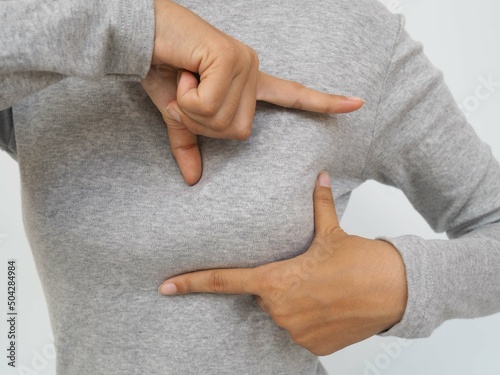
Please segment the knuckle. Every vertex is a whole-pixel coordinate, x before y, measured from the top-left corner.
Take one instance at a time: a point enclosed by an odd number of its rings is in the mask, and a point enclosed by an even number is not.
[[[275,324],[280,327],[286,329],[286,322],[281,316],[271,315],[271,317]]]
[[[271,309],[270,314],[271,317],[275,324],[281,327],[286,329],[288,325],[289,317],[284,311],[276,307],[275,307]]]
[[[162,114],[162,117],[164,122],[167,126],[168,127],[175,130],[179,128],[179,124],[178,126],[169,116],[171,115],[166,114]]]
[[[267,276],[268,275],[261,275],[261,277],[259,277],[257,283],[258,287],[261,292],[262,296],[263,295],[269,296],[271,294],[270,291],[272,288],[272,286]]]
[[[257,280],[258,286],[262,293],[262,294],[276,299],[276,297],[280,292],[278,285],[280,281],[275,277],[275,273],[268,267],[264,266],[261,270],[260,274]]]
[[[307,349],[312,353],[317,356],[324,356],[329,355],[343,348],[341,347],[330,347],[330,345],[326,345],[322,344],[321,345],[315,344],[313,345],[309,345],[309,347],[304,347]]]
[[[241,52],[236,43],[228,43],[228,45],[225,50],[227,60],[231,62],[235,62],[239,60],[240,54]]]
[[[302,334],[297,333],[293,331],[289,332],[289,334],[292,340],[299,345],[305,347],[307,347],[308,341],[307,343],[306,337]]]
[[[162,111],[162,117],[167,126],[168,131],[169,130],[179,130],[185,128],[185,126],[181,123],[177,121],[171,116],[169,112],[165,110],[166,111]]]
[[[330,104],[326,106],[325,111],[327,113],[338,113],[341,108],[338,103],[339,102],[335,102],[335,103]]]
[[[247,128],[239,129],[234,135],[234,139],[242,141],[248,139],[250,136],[252,132],[252,128],[250,127],[245,127]]]
[[[310,347],[309,347],[302,345],[302,346],[308,350],[313,354],[317,356],[322,356],[330,354],[331,353],[329,353],[323,349],[319,347],[314,346]]]
[[[224,44],[222,46],[221,53],[225,63],[233,68],[235,72],[240,72],[245,71],[250,68],[250,69],[254,69],[258,68],[259,64],[259,58],[257,52],[252,48],[241,42],[233,40],[229,40]]]
[[[297,82],[292,82],[292,90],[295,94],[295,98],[293,104],[292,103],[292,108],[300,110],[303,109],[303,103],[301,99],[302,97],[301,93],[305,88],[305,86]]]
[[[332,236],[340,234],[343,232],[341,228],[337,225],[333,224],[328,224],[324,229],[324,234],[328,236]]]
[[[198,147],[198,144],[195,142],[191,142],[187,144],[177,145],[171,148],[173,152],[182,151],[189,151]]]
[[[189,279],[190,278],[186,278],[181,285],[182,291],[182,292],[187,293],[191,293],[193,290],[192,285]]]
[[[295,81],[290,84],[292,84],[292,88],[293,90],[298,92],[302,91],[305,87],[304,85],[298,82],[295,82]]]
[[[311,352],[313,354],[317,356],[322,356],[330,354],[330,352],[320,345],[318,345],[315,341],[311,341],[310,336],[309,338],[307,334],[298,334],[288,332],[292,340],[297,344]]]
[[[333,199],[330,193],[328,192],[321,192],[323,193],[319,193],[317,197],[317,203],[323,206],[326,206],[331,207],[332,205]]]
[[[215,271],[210,273],[209,277],[208,282],[209,289],[214,291],[217,292],[221,292],[225,291],[226,286],[224,277],[217,271]]]
[[[220,108],[219,104],[213,100],[207,100],[205,101],[200,103],[200,112],[206,117],[214,117],[218,112]]]
[[[228,40],[219,46],[220,50],[220,55],[225,63],[229,66],[234,66],[239,64],[241,56],[241,50],[238,45],[232,40]]]
[[[210,124],[210,129],[218,133],[222,133],[227,130],[230,125],[227,121],[219,120],[220,121],[215,121]]]
[[[248,47],[247,48],[249,59],[251,66],[256,67],[258,70],[259,64],[259,58],[257,52],[253,49],[254,48]]]
[[[201,124],[197,122],[193,121],[185,121],[187,122],[178,127],[179,128],[185,127],[187,130],[193,134],[199,135],[203,135],[204,133],[205,127]]]

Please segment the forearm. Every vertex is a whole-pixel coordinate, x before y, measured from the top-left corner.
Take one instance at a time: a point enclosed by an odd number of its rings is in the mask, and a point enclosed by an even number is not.
[[[406,266],[408,293],[407,309],[401,321],[383,334],[409,338],[428,337],[434,329],[447,320],[457,318],[474,318],[496,313],[500,311],[500,240],[500,236],[500,224],[483,230],[492,236],[477,238],[467,236],[452,240],[428,240],[415,236],[404,236],[396,238],[383,238],[399,250]]]
[[[500,229],[500,166],[493,156],[489,147],[468,131],[462,130],[463,140],[459,144],[451,145],[443,143],[441,149],[454,148],[462,150],[462,157],[455,156],[446,161],[442,158],[440,170],[447,174],[433,184],[435,190],[438,186],[442,193],[437,197],[427,194],[426,202],[413,198],[414,204],[428,208],[421,211],[426,215],[432,214],[434,227],[439,231],[445,230],[450,240],[427,240],[417,236],[403,236],[394,238],[382,237],[398,250],[405,264],[407,277],[408,299],[406,311],[400,323],[382,334],[411,338],[427,337],[443,322],[450,319],[480,317],[500,312]],[[453,139],[453,129],[450,129],[448,139]],[[420,190],[419,195],[424,196],[425,190]],[[406,191],[412,189],[401,184]],[[448,154],[453,155],[451,149]]]
[[[0,1],[0,17],[2,24],[0,35],[0,51],[2,51],[2,63],[0,67],[0,110],[9,107],[17,100],[65,77],[73,77],[96,80],[108,77],[114,79],[139,80],[145,77],[149,69],[152,56],[154,37],[154,9],[152,0],[142,1],[114,0],[109,2],[72,0],[68,1],[34,2],[30,1]]]
[[[413,235],[391,238],[379,237],[393,244],[403,258],[407,274],[408,300],[405,314],[400,322],[383,334],[412,338],[429,336],[435,328],[448,319],[478,317],[500,312],[500,190],[500,165],[492,154],[490,147],[479,138],[457,106],[439,71],[426,58],[419,43],[414,42],[402,28],[397,38],[376,120],[371,150],[363,174],[366,179],[371,179],[400,188],[416,209],[436,232],[445,232],[451,240],[426,240]]]

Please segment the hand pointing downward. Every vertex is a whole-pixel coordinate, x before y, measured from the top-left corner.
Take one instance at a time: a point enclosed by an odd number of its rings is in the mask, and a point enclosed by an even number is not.
[[[141,82],[145,90],[162,114],[167,127],[172,152],[187,183],[192,186],[200,179],[202,170],[201,159],[197,141],[197,134],[209,137],[243,140],[248,138],[251,132],[257,100],[269,102],[280,106],[322,113],[342,113],[355,111],[363,105],[362,99],[320,93],[296,83],[270,76],[260,71],[258,56],[252,48],[226,34],[208,23],[187,8],[168,0],[155,0],[155,35],[151,69],[146,79]]]
[[[179,104],[179,99],[194,90],[198,89],[199,83],[196,77],[191,72],[175,69],[166,65],[152,67],[142,85],[145,90],[162,115],[166,126],[172,153],[186,182],[191,185],[195,184],[200,179],[202,172],[202,164],[197,135],[202,135],[207,137],[243,140],[247,139],[250,135],[255,108],[256,100],[264,101],[284,107],[314,112],[335,114],[351,112],[360,108],[364,103],[361,99],[317,92],[295,82],[284,80],[271,76],[259,71],[256,90],[245,95],[241,94],[247,103],[238,104],[245,109],[239,109],[239,115],[223,121],[218,114],[203,117],[199,115],[195,116],[183,111]],[[225,111],[222,107],[219,111]]]
[[[309,249],[297,257],[252,268],[207,270],[188,273],[168,279],[159,288],[160,293],[172,295],[199,292],[212,293],[253,294],[260,307],[267,312],[277,325],[285,329],[295,342],[317,355],[326,355],[384,331],[400,321],[406,308],[407,294],[405,267],[397,250],[389,242],[368,239],[347,234],[340,227],[337,218],[328,175],[323,171],[318,177],[314,192],[315,237]]]

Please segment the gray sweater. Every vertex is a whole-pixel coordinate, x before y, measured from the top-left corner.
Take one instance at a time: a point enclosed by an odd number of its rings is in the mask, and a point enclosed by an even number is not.
[[[344,212],[352,190],[370,178],[401,189],[436,232],[446,232],[450,240],[427,240],[410,235],[387,239],[400,251],[406,266],[409,297],[402,321],[383,334],[409,338],[426,337],[446,319],[480,317],[500,311],[500,168],[487,145],[481,142],[454,102],[439,71],[424,57],[421,46],[406,34],[402,17],[390,14],[375,0],[307,2],[296,0],[211,1],[187,0],[180,2],[217,27],[254,48],[261,58],[261,70],[327,92],[362,96],[367,102],[361,110],[347,115],[312,114],[258,103],[252,135],[245,141],[200,138],[204,169],[200,182],[192,187],[186,185],[171,154],[163,119],[138,82],[148,72],[153,46],[154,20],[152,0],[62,0],[46,2],[0,0],[0,110],[13,106],[13,125],[6,114],[0,130],[2,148],[16,159],[20,168],[24,225],[48,304],[57,353],[57,370],[59,375],[102,374],[326,374],[317,357],[298,345],[259,308],[252,295],[193,294],[171,298],[159,295],[156,288],[169,276],[189,271],[217,267],[250,267],[298,255],[307,249],[314,235],[312,196],[316,176],[323,168],[329,171],[339,216]]]

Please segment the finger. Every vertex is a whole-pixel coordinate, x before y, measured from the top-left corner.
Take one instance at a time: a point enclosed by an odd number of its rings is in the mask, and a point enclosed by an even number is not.
[[[178,123],[183,125],[189,131],[193,134],[203,135],[209,137],[217,137],[216,133],[204,125],[193,119],[180,107],[177,100],[173,100],[168,103],[167,110],[168,114]],[[186,71],[180,71],[177,77],[177,97],[190,90],[195,89],[198,85],[198,80],[193,73]]]
[[[162,294],[184,294],[197,292],[231,294],[260,294],[257,286],[257,282],[253,268],[235,268],[233,269],[218,269],[199,271],[183,274],[167,280],[160,285],[159,292]]]
[[[190,185],[194,185],[201,177],[202,169],[201,158],[196,135],[191,132],[178,122],[174,118],[168,111],[167,103],[174,102],[177,88],[176,78],[178,74],[177,70],[171,67],[158,65],[151,68],[146,79],[141,82],[145,90],[160,111],[166,124],[169,141],[172,153],[186,182]],[[197,85],[195,76],[194,81],[186,82],[194,87]]]
[[[171,151],[187,184],[192,185],[196,184],[201,177],[202,171],[202,164],[197,135],[190,132],[186,127],[172,119],[168,118],[164,118],[167,125],[167,130]]]
[[[248,80],[243,88],[237,109],[231,122],[231,128],[227,132],[231,139],[242,140],[246,140],[251,134],[256,107],[256,98],[255,94],[256,86],[256,79],[254,78]]]
[[[237,138],[237,134],[240,133],[239,128],[238,120],[234,118],[237,111],[242,106],[243,96],[253,82],[253,105],[255,106],[255,77],[253,80],[245,78],[247,74],[240,74],[235,76],[228,90],[226,97],[216,113],[211,113],[208,115],[201,115],[199,111],[191,111],[183,105],[183,91],[179,90],[177,103],[184,114],[194,121],[215,132],[224,133],[223,138]],[[241,127],[249,128],[243,125]],[[253,118],[249,121],[254,121]]]
[[[337,229],[340,229],[339,223],[336,212],[334,201],[331,190],[331,183],[327,171],[322,171],[317,177],[314,192],[314,206],[315,228],[316,232],[324,234],[327,233],[331,233]]]
[[[191,113],[206,117],[212,117],[217,113],[223,104],[226,98],[233,81],[232,67],[221,57],[212,62],[209,68],[202,72],[200,76],[200,82],[196,87],[185,90],[182,85],[178,86],[177,99],[181,108]]]
[[[198,122],[194,120],[188,115],[178,106],[177,101],[173,101],[169,103],[167,111],[173,117],[180,123],[187,128],[190,132],[194,134],[201,135],[212,138],[223,138],[227,139],[232,138],[228,131],[222,132],[215,131]]]
[[[257,100],[265,101],[282,107],[298,109],[307,111],[332,114],[337,113],[345,113],[354,111],[362,107],[364,103],[363,99],[359,98],[322,93],[306,87],[296,82],[284,80],[259,71],[259,77],[257,89]]]
[[[252,125],[248,120],[245,122],[237,123],[238,120],[231,121],[231,125],[235,125],[227,128],[226,130],[222,131],[212,129],[199,122],[195,121],[191,116],[184,113],[179,107],[176,101],[174,101],[169,104],[168,112],[172,114],[175,112],[175,114],[179,120],[191,133],[201,135],[212,138],[242,140],[247,139],[250,134]],[[247,110],[247,114],[253,110],[251,108]]]

